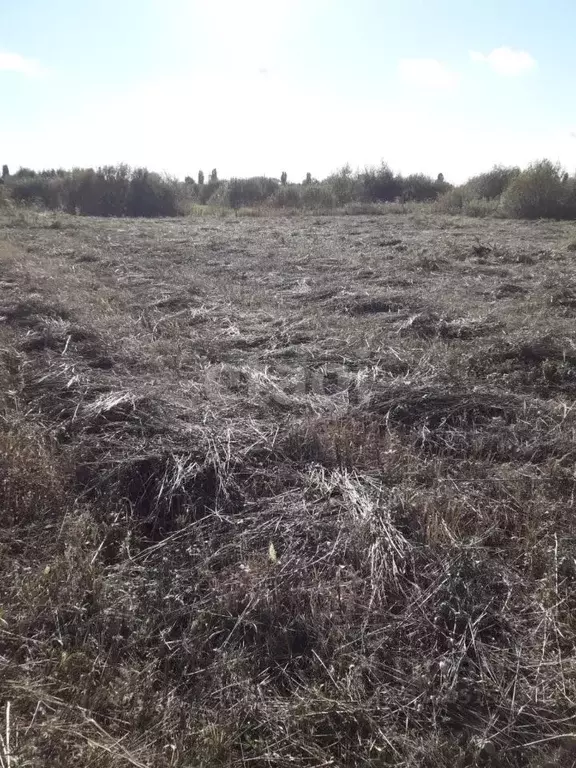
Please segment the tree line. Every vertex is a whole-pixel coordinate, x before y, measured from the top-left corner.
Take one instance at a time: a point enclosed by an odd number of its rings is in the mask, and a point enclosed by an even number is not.
[[[531,164],[527,169],[498,166],[457,186],[450,184],[441,172],[434,178],[424,174],[405,175],[393,172],[386,163],[354,172],[348,164],[322,180],[315,179],[309,171],[301,182],[291,182],[285,170],[276,178],[261,176],[221,180],[215,167],[207,177],[201,169],[195,177],[186,176],[183,181],[142,168],[131,168],[127,165],[105,166],[95,169],[48,169],[40,171],[22,167],[12,175],[7,165],[2,166],[1,184],[5,194],[15,202],[76,214],[102,216],[175,216],[189,213],[196,205],[226,207],[237,210],[244,207],[328,210],[382,203],[434,203],[439,212],[472,215],[503,215],[530,218],[576,218],[576,178],[548,159]]]

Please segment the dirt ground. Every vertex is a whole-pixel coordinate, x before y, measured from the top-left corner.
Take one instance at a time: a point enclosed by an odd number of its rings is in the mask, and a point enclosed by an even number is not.
[[[576,225],[568,223],[468,219],[436,215],[421,213],[357,216],[202,217],[160,221],[99,219],[23,213],[0,216],[0,329],[2,400],[0,446],[4,524],[0,536],[0,641],[2,698],[11,745],[0,744],[3,765],[34,766],[397,766],[536,766],[576,764],[574,461],[576,370]]]

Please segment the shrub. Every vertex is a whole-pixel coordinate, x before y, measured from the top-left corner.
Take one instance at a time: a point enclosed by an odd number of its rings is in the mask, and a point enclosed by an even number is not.
[[[499,209],[499,200],[491,200],[484,198],[474,198],[469,200],[465,200],[463,205],[462,212],[465,216],[479,218],[483,218],[494,215]]]
[[[226,201],[232,208],[237,209],[242,206],[248,206],[260,204],[273,197],[278,190],[278,181],[265,177],[255,177],[246,179],[232,178],[228,184],[226,195]]]
[[[100,211],[98,203],[95,178],[96,174],[93,169],[73,169],[62,182],[63,192],[63,206],[67,212],[74,214],[79,213],[87,215],[99,215]]]
[[[494,215],[499,209],[499,199],[489,200],[485,198],[471,197],[466,186],[452,189],[438,197],[434,204],[434,210],[439,213],[458,215],[463,215],[471,217],[480,218]]]
[[[565,179],[562,169],[557,165],[547,160],[543,160],[530,165],[528,169],[518,174],[512,181],[503,196],[503,208],[508,215],[514,218],[536,219],[541,218],[570,218],[576,214],[576,200],[574,184],[574,180]]]
[[[35,171],[29,168],[21,167],[14,175],[15,180],[16,179],[29,178],[33,178],[37,175]]]
[[[60,172],[44,172],[28,177],[14,177],[9,181],[13,199],[18,203],[39,204],[51,210],[63,209],[70,213],[98,216],[141,216],[148,217],[177,215],[179,211],[179,192],[175,182],[143,169],[131,170],[127,165],[101,167],[97,169],[74,169],[63,176]]]
[[[440,193],[446,186],[445,181],[439,182],[423,174],[412,174],[403,179],[400,183],[402,187],[402,196],[404,200],[418,202],[424,202],[436,200]]]
[[[367,168],[359,177],[362,199],[367,202],[378,202],[393,201],[400,197],[403,191],[400,179],[396,177],[388,165],[383,164],[378,168]]]
[[[85,213],[93,213],[103,216],[121,216],[126,215],[131,186],[134,182],[134,177],[131,177],[130,169],[124,165],[114,166],[105,166],[92,175],[93,187],[91,191],[91,200],[84,203]],[[82,209],[83,200],[80,200],[80,208]],[[87,205],[91,205],[88,211]]]
[[[297,208],[301,207],[302,203],[303,194],[300,187],[296,185],[289,185],[279,188],[277,191],[274,198],[274,203],[277,207],[284,208]]]
[[[352,202],[345,206],[342,214],[351,216],[368,215],[383,215],[387,213],[395,212],[390,210],[389,205],[395,205],[393,204],[388,204],[364,202]]]
[[[358,198],[359,188],[358,179],[352,173],[350,166],[346,165],[340,169],[337,173],[331,175],[324,181],[324,185],[329,186],[336,204],[340,206],[348,203]]]
[[[520,169],[516,167],[512,167],[494,166],[491,171],[473,177],[466,182],[465,187],[471,197],[493,200],[501,196],[520,173]]]
[[[218,181],[214,182],[210,181],[199,186],[198,190],[199,202],[202,204],[206,204],[209,202],[215,202],[211,199],[214,198],[220,187],[220,182]]]
[[[448,214],[461,214],[466,200],[466,196],[464,191],[461,187],[452,189],[439,196],[436,201],[434,207],[437,212]]]
[[[42,206],[51,209],[57,209],[61,207],[62,201],[60,185],[52,181],[54,180],[33,176],[28,178],[15,176],[10,180],[9,185],[12,198],[15,202],[29,205],[33,204]]]
[[[155,173],[151,173],[144,168],[134,170],[130,182],[126,204],[126,212],[128,216],[157,217],[175,216],[179,214],[178,196],[175,183]]]
[[[330,209],[335,207],[337,203],[332,187],[327,184],[318,184],[305,185],[302,190],[301,198],[302,204],[305,208],[320,209]]]

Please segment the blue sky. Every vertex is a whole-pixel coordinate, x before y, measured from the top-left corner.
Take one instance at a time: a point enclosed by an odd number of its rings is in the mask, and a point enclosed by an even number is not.
[[[385,160],[400,172],[442,173],[455,182],[498,163],[523,165],[545,156],[576,170],[576,45],[576,3],[572,0],[227,0],[41,0],[0,0],[0,162],[37,167],[84,165],[127,162],[182,176],[217,167],[221,176],[263,174],[278,176],[284,168],[297,181],[308,171],[320,177],[348,162],[355,168]]]

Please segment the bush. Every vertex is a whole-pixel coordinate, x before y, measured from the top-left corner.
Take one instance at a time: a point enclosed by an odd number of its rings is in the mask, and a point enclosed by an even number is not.
[[[467,198],[462,187],[452,189],[439,196],[435,203],[434,207],[437,212],[447,214],[462,214],[464,206],[467,201]]]
[[[499,198],[507,189],[514,180],[520,173],[520,169],[516,167],[512,167],[494,166],[491,171],[473,177],[464,185],[471,198],[478,198],[492,200]]]
[[[349,165],[345,165],[336,173],[331,175],[325,180],[324,185],[330,187],[336,205],[342,206],[358,198],[359,194],[359,183],[358,178],[354,176]]]
[[[298,185],[288,185],[278,189],[274,198],[274,203],[277,207],[284,208],[301,208],[303,195],[301,189]]]
[[[330,209],[335,207],[337,203],[332,187],[327,184],[319,184],[314,184],[306,185],[302,188],[301,199],[303,207],[314,209]]]
[[[175,184],[155,173],[151,173],[144,168],[134,170],[129,186],[125,211],[128,216],[141,217],[157,217],[176,216],[179,212],[178,195]]]
[[[435,201],[448,185],[443,181],[434,180],[428,176],[421,174],[413,174],[401,180],[398,180],[402,188],[402,198],[407,201],[422,202]]]
[[[570,218],[576,216],[576,200],[574,179],[567,179],[562,169],[546,159],[532,164],[527,170],[518,174],[510,184],[503,196],[503,208],[508,215],[514,218],[536,219],[541,218]]]
[[[499,209],[499,200],[491,200],[484,198],[474,198],[469,200],[465,200],[463,205],[462,212],[465,216],[477,218],[483,218],[495,215]]]
[[[272,198],[279,189],[278,181],[265,177],[252,177],[254,178],[243,179],[235,178],[231,179],[227,186],[226,199],[227,203],[234,209],[244,206],[249,206],[263,203]]]
[[[29,168],[22,167],[14,174],[13,178],[18,179],[29,178],[33,178],[37,175],[35,171]]]
[[[204,183],[198,187],[198,198],[200,203],[204,205],[210,202],[215,202],[211,199],[215,197],[221,186],[219,181],[214,182],[210,180],[208,183]]]
[[[98,216],[138,216],[149,217],[178,215],[179,209],[179,190],[175,182],[144,169],[132,169],[124,165],[102,167],[96,171],[92,169],[75,169],[63,175],[59,172],[42,172],[29,177],[17,176],[9,180],[12,197],[16,202],[41,205],[51,210],[63,209],[70,213]]]
[[[60,208],[62,204],[61,188],[59,184],[55,183],[50,179],[34,176],[28,177],[14,176],[8,183],[12,198],[17,203],[32,205],[39,205],[54,210]]]
[[[400,180],[386,164],[382,164],[378,169],[372,168],[368,168],[359,176],[359,180],[361,187],[361,197],[364,202],[390,202],[395,200],[402,195],[403,188]]]

